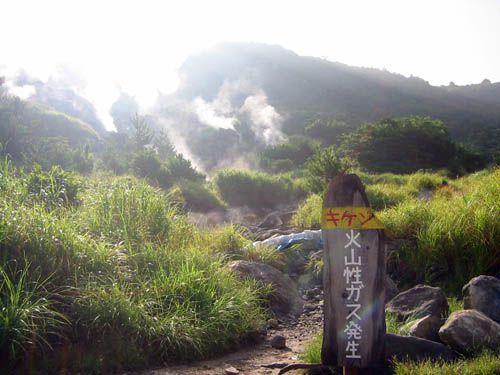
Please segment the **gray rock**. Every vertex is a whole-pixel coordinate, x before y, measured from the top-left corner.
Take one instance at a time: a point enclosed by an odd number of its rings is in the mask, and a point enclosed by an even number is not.
[[[409,335],[433,341],[439,341],[439,336],[438,332],[443,323],[443,320],[433,315],[427,315],[424,317],[416,320],[409,323]]]
[[[230,367],[225,369],[225,374],[228,375],[238,375],[240,373],[237,369],[233,367]]]
[[[305,303],[307,304],[304,304],[303,308],[304,312],[308,312],[316,310],[317,306],[313,304],[309,303]]]
[[[385,285],[385,301],[386,303],[394,298],[399,293],[399,289],[398,288],[392,279],[388,276],[386,276]]]
[[[285,349],[286,347],[286,339],[284,336],[278,335],[276,335],[272,337],[270,341],[270,345],[274,348],[279,349]]]
[[[229,264],[230,269],[242,278],[249,278],[265,284],[271,284],[273,288],[273,292],[269,297],[269,309],[278,317],[287,317],[288,315],[297,316],[302,313],[302,302],[300,298],[295,284],[288,276],[277,269],[269,265],[261,263],[239,260],[241,261],[235,261]]]
[[[479,311],[475,310],[462,310],[452,313],[443,326],[439,329],[439,335],[442,341],[450,346],[455,350],[464,354],[471,354],[478,353],[485,349],[490,349],[498,352],[500,348],[500,325]]]
[[[410,318],[414,319],[421,318],[427,315],[432,315],[440,318],[444,318],[448,315],[449,309],[446,298],[443,292],[440,288],[423,285],[418,285],[410,289],[399,294],[390,301],[386,306],[386,311],[397,314],[398,319],[403,320]]]
[[[421,361],[428,359],[433,360],[452,361],[457,358],[453,351],[445,345],[432,341],[420,338],[408,336],[403,336],[391,334],[386,334],[385,347],[385,356],[388,363],[394,359],[399,360]]]
[[[498,323],[500,323],[500,279],[490,276],[481,275],[472,279],[463,287],[464,305],[464,309],[474,309],[480,311],[487,316]]]

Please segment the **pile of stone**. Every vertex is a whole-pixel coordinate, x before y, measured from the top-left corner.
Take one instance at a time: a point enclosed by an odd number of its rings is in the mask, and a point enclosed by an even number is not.
[[[500,280],[495,277],[482,275],[474,278],[463,287],[464,310],[456,311],[449,315],[449,307],[443,291],[439,288],[423,285],[418,285],[394,297],[386,306],[386,311],[396,315],[399,320],[408,322],[406,326],[409,335],[422,340],[418,342],[419,351],[414,347],[410,350],[407,346],[409,340],[402,339],[396,335],[388,335],[386,344],[388,352],[386,356],[393,356],[397,358],[408,357],[409,352],[411,359],[434,358],[450,359],[454,354],[449,350],[465,355],[473,355],[487,349],[500,352]]]

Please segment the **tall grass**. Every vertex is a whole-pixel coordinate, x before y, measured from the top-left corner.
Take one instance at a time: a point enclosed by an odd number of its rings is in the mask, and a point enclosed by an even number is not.
[[[408,200],[395,207],[379,213],[390,237],[415,240],[416,248],[405,247],[395,254],[395,260],[402,274],[411,277],[413,282],[437,283],[454,292],[459,292],[467,281],[480,274],[494,274],[500,267],[500,249],[498,245],[500,238],[500,170],[496,169],[487,174],[466,177],[460,183],[464,189],[460,194],[440,195],[429,201]]]
[[[500,356],[490,353],[484,353],[481,355],[472,359],[463,359],[450,363],[442,363],[433,361],[413,362],[395,362],[395,375],[454,375],[458,374],[465,375],[495,375],[500,373]]]
[[[260,298],[268,289],[251,282],[239,280],[225,265],[231,259],[251,256],[241,251],[248,242],[235,228],[212,230],[199,230],[189,223],[171,196],[133,178],[96,178],[80,186],[79,203],[76,207],[64,205],[48,210],[43,197],[31,196],[27,188],[25,176],[3,165],[0,178],[0,237],[2,276],[2,310],[0,351],[4,353],[16,352],[0,364],[2,370],[29,355],[34,355],[41,371],[52,372],[67,371],[89,373],[107,373],[178,360],[203,358],[234,347],[262,325],[266,315]],[[53,335],[64,314],[67,318],[67,327]],[[7,263],[26,270],[21,275],[6,268]],[[252,256],[265,257],[265,253],[254,250]],[[47,348],[43,361],[41,347]],[[64,291],[57,297],[55,291]],[[47,282],[40,282],[50,276]]]
[[[28,277],[29,267],[18,272],[14,272],[12,277],[4,268],[0,266],[0,299],[1,303],[0,314],[0,347],[2,351],[0,358],[0,363],[14,364],[21,356],[25,352],[29,350],[42,350],[51,347],[46,337],[50,335],[57,335],[60,329],[67,321],[63,314],[59,313],[54,306],[53,295],[45,290],[45,281],[30,282]]]

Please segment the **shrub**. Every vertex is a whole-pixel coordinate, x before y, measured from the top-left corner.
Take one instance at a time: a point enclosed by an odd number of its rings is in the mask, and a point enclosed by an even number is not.
[[[227,169],[218,172],[214,179],[216,185],[222,198],[231,206],[248,206],[252,208],[271,208],[283,204],[289,203],[303,194],[294,184],[291,178],[285,175],[271,176],[263,173],[246,171],[233,169]]]
[[[197,181],[182,180],[175,186],[179,188],[185,207],[189,210],[197,212],[201,212],[220,211],[225,209],[225,204],[209,186],[203,182]]]

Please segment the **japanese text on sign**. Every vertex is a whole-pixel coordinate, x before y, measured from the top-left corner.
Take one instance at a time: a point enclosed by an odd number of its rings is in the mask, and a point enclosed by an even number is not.
[[[350,233],[346,233],[347,243],[344,247],[348,249],[347,253],[344,257],[344,270],[343,275],[345,279],[346,289],[346,306],[348,310],[344,332],[346,336],[347,342],[345,350],[346,354],[346,358],[357,359],[361,359],[359,347],[362,336],[361,317],[359,314],[362,307],[360,301],[361,291],[364,287],[362,280],[362,263],[361,256],[357,254],[361,246],[359,238],[361,233],[350,229]]]
[[[372,208],[364,207],[336,207],[332,208],[323,208],[322,223],[322,229],[383,229],[383,225],[373,212]]]

